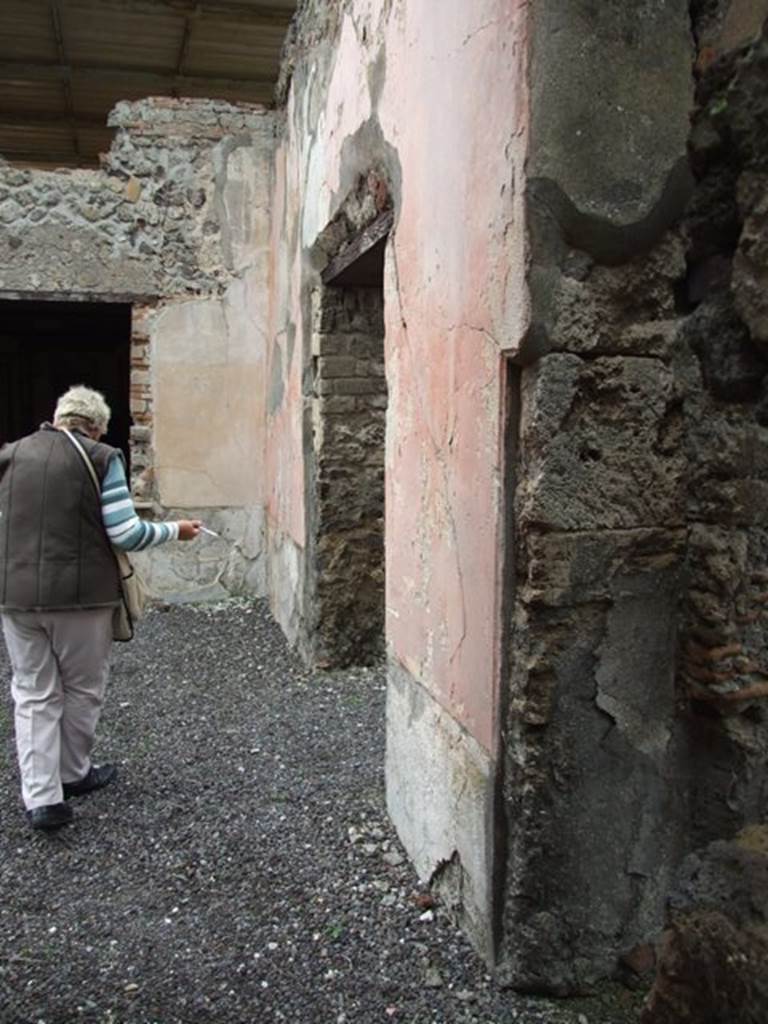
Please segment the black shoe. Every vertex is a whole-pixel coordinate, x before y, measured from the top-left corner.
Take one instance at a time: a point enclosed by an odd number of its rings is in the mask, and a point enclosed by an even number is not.
[[[79,797],[108,785],[116,779],[118,772],[116,765],[107,764],[102,766],[92,766],[84,778],[76,782],[63,784],[63,793],[65,800],[75,797]]]
[[[31,827],[40,830],[53,830],[61,827],[71,822],[74,817],[72,808],[62,802],[55,804],[37,807],[27,811],[26,814]]]

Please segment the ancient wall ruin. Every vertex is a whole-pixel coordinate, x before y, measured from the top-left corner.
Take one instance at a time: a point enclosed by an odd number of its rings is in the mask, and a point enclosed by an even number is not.
[[[479,948],[492,955],[493,796],[498,740],[501,587],[499,553],[503,537],[502,449],[505,351],[519,343],[527,322],[522,184],[525,149],[525,4],[485,0],[481,4],[446,3],[438,20],[427,3],[396,5],[361,1],[343,4],[305,3],[285,59],[285,130],[278,145],[273,210],[273,307],[268,423],[270,600],[288,636],[312,650],[314,617],[318,612],[312,575],[325,571],[311,552],[317,519],[311,496],[317,477],[312,304],[324,269],[343,243],[375,216],[377,181],[389,197],[394,217],[383,266],[384,363],[387,392],[385,459],[386,644],[389,665],[387,774],[389,810],[422,878],[451,863],[457,910]],[[332,622],[335,647],[355,648],[355,638],[340,618]],[[348,567],[334,577],[343,590]]]
[[[518,986],[571,992],[612,971],[617,954],[653,937],[662,926],[673,874],[685,852],[704,838],[730,836],[744,822],[760,820],[765,808],[764,627],[761,598],[765,568],[764,434],[759,405],[768,362],[760,348],[762,324],[753,248],[762,244],[754,215],[761,201],[759,144],[766,89],[758,84],[765,43],[755,43],[755,13],[742,5],[694,5],[693,19],[681,4],[627,10],[583,4],[568,15],[552,3],[536,10],[532,57],[534,92],[528,187],[532,249],[532,328],[524,350],[515,513],[517,532],[505,791],[508,851],[501,971]],[[722,41],[736,30],[739,10],[749,24],[737,47]]]
[[[270,506],[272,603],[290,636],[298,637],[314,612],[304,544],[313,520],[304,496],[310,464],[310,297],[317,284],[316,242],[372,168],[391,186],[395,217],[384,273],[385,360],[389,393],[386,472],[387,641],[389,665],[387,784],[390,812],[420,874],[444,888],[473,939],[509,985],[566,993],[614,972],[618,957],[660,930],[673,872],[690,846],[759,814],[766,801],[763,777],[762,471],[763,421],[762,155],[753,142],[764,109],[753,100],[760,63],[758,5],[741,3],[639,4],[451,5],[437,26],[420,3],[381,6],[359,0],[343,5],[305,4],[285,66],[286,130],[277,159],[276,237],[291,239],[290,251],[276,254],[275,336],[293,338],[290,367],[280,341],[281,395],[268,429],[275,476]],[[286,478],[284,464],[299,457],[303,467]]]
[[[618,3],[443,0],[439,20],[428,0],[306,0],[292,31],[280,83],[281,116],[197,101],[121,104],[114,117],[121,131],[101,173],[41,174],[2,168],[0,184],[0,296],[110,297],[133,304],[132,385],[134,489],[149,512],[198,511],[226,540],[152,561],[164,587],[204,596],[266,589],[280,625],[308,658],[327,666],[375,657],[383,631],[388,669],[386,778],[388,810],[422,880],[432,880],[502,984],[568,994],[614,973],[619,957],[659,934],[674,873],[689,850],[764,816],[766,804],[766,492],[768,488],[766,358],[766,3],[742,0]],[[386,209],[391,216],[376,293],[324,279],[335,258]]]
[[[768,4],[741,11],[704,7],[694,22],[698,49],[696,103],[690,141],[691,164],[697,183],[682,225],[686,247],[687,272],[681,288],[680,371],[686,390],[687,511],[689,524],[688,575],[681,612],[678,685],[691,700],[690,738],[694,785],[691,796],[691,818],[697,843],[732,835],[744,822],[762,820],[768,789],[765,765],[768,737],[763,698],[768,694],[768,640],[765,604],[768,560],[768,477],[766,396],[768,392],[768,306],[766,296],[768,147],[765,134],[768,103],[768,22],[755,32],[758,11],[768,17]]]
[[[130,394],[132,483],[136,500],[145,515],[198,514],[225,537],[192,551],[160,550],[143,566],[156,593],[213,596],[232,592],[262,592],[265,587],[263,505],[264,362],[267,297],[268,191],[274,139],[274,116],[257,108],[207,101],[161,99],[119,104],[110,119],[119,132],[99,171],[42,172],[2,166],[0,176],[0,297],[128,302],[133,308]]]

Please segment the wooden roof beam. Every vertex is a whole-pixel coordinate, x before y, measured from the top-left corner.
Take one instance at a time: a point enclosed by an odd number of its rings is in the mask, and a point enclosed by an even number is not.
[[[179,89],[192,88],[204,90],[238,91],[246,87],[263,87],[264,92],[270,94],[274,88],[274,78],[270,76],[222,77],[199,75],[193,76],[142,70],[131,70],[120,67],[98,66],[80,66],[9,61],[0,61],[0,81],[11,82],[69,82],[80,79],[93,81],[103,85],[109,83],[129,86],[139,89]]]
[[[68,61],[62,25],[60,0],[49,0],[49,10],[53,32],[55,39],[58,58],[62,65],[66,65]],[[74,108],[71,85],[71,81],[64,81],[63,88],[68,122],[71,130],[73,147],[78,158],[80,157],[80,149],[76,126],[73,124]]]
[[[176,73],[177,77],[183,75],[184,70],[184,66],[189,49],[191,38],[191,20],[188,16],[185,20],[183,33],[178,52],[176,67]]]
[[[394,224],[394,211],[390,209],[385,211],[344,245],[336,256],[331,259],[321,274],[321,279],[324,284],[345,284],[347,276],[354,278],[354,272],[350,273],[355,265],[364,260],[368,254],[372,254],[377,245],[384,243]],[[351,283],[372,284],[379,282],[367,279],[373,270],[374,278],[377,272],[379,252],[377,258],[370,260],[362,270],[360,281],[355,280]]]
[[[53,152],[48,148],[37,150],[0,148],[0,152],[5,159],[14,166],[44,167],[48,168],[80,166],[84,165],[95,166],[96,160],[76,154],[73,150],[66,152]]]
[[[137,14],[150,17],[157,14],[178,15],[196,18],[230,22],[236,21],[255,27],[266,27],[287,28],[293,17],[294,11],[267,4],[260,8],[233,0],[68,0],[68,9],[98,12],[111,11],[117,13]]]
[[[74,122],[76,128],[107,128],[105,116],[80,113],[74,114],[68,111],[31,111],[7,110],[0,108],[0,126],[20,126],[53,128]]]

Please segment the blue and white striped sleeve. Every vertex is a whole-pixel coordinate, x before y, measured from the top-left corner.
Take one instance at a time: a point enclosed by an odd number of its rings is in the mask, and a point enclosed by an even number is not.
[[[110,461],[101,489],[101,501],[102,517],[105,528],[113,547],[126,551],[137,551],[179,538],[179,527],[177,522],[155,523],[143,521],[138,517],[129,491],[122,459],[115,455]]]

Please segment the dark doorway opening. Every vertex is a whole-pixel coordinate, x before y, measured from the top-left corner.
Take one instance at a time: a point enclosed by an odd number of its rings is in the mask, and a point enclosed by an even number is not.
[[[131,306],[127,304],[13,300],[2,300],[0,304],[0,444],[16,439],[37,429],[41,422],[51,420],[57,398],[71,385],[84,384],[102,392],[112,410],[110,428],[105,440],[129,456]]]

